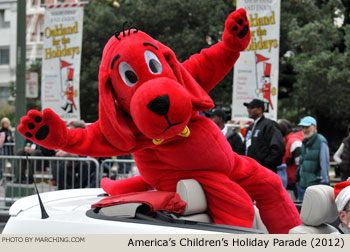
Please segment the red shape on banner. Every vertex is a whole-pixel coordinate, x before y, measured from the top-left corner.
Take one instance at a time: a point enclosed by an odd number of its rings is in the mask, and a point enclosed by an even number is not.
[[[74,69],[73,68],[69,68],[68,71],[68,80],[73,80]]]
[[[61,67],[61,68],[68,67],[66,66],[70,66],[73,65],[65,61],[61,60],[60,59]]]
[[[271,64],[269,63],[264,63],[264,76],[269,77],[270,77],[271,69]]]
[[[259,54],[256,54],[256,63],[258,63],[264,61],[269,60],[269,58],[267,58]]]

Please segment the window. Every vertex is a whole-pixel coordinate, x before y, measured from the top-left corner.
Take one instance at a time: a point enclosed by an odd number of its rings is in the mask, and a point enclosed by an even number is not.
[[[0,87],[0,101],[5,102],[7,102],[10,95],[10,91],[8,87]]]
[[[9,48],[0,48],[0,65],[8,65],[9,63]]]
[[[30,35],[30,42],[35,42],[35,32],[31,32]]]
[[[10,26],[10,22],[5,21],[5,11],[6,10],[2,9],[0,11],[0,28],[9,28]]]
[[[39,22],[38,25],[39,33],[40,33],[39,37],[39,41],[40,41],[42,42],[44,38],[44,24],[43,22]]]

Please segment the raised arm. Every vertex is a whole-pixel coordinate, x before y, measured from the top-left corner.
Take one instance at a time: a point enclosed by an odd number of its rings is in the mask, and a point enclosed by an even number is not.
[[[243,51],[248,45],[250,41],[250,34],[249,23],[244,9],[240,9],[231,13],[226,20],[224,32],[222,37],[222,41],[206,49],[204,49],[198,54],[193,55],[183,63],[184,66],[202,87],[208,93],[230,70],[240,55],[240,51]]]

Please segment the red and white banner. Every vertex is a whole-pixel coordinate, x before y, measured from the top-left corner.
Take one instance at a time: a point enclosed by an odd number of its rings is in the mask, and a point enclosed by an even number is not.
[[[232,120],[237,121],[241,119],[247,120],[248,115],[247,108],[242,104],[250,101],[255,98],[265,101],[265,116],[276,121],[277,117],[278,89],[279,59],[280,23],[280,0],[270,0],[266,1],[252,0],[237,0],[237,8],[243,8],[247,11],[251,32],[251,40],[249,45],[246,50],[242,52],[234,68],[234,76],[232,106]]]
[[[80,93],[79,89],[80,83],[80,72],[82,45],[83,17],[83,4],[72,3],[74,4],[66,4],[48,5],[45,9],[43,62],[42,63],[42,78],[41,93],[42,109],[50,108],[58,114],[63,120],[68,121],[80,120]]]

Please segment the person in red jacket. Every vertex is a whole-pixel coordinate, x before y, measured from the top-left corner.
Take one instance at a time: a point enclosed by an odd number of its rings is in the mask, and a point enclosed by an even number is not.
[[[292,125],[289,120],[284,119],[280,119],[282,120],[278,120],[278,124],[282,133],[285,143],[286,149],[285,154],[283,158],[283,163],[287,165],[287,175],[288,179],[287,190],[292,190],[294,194],[295,198],[297,198],[297,190],[295,178],[295,173],[298,166],[299,158],[301,150],[302,140],[305,138],[301,130],[294,132],[293,131]]]

